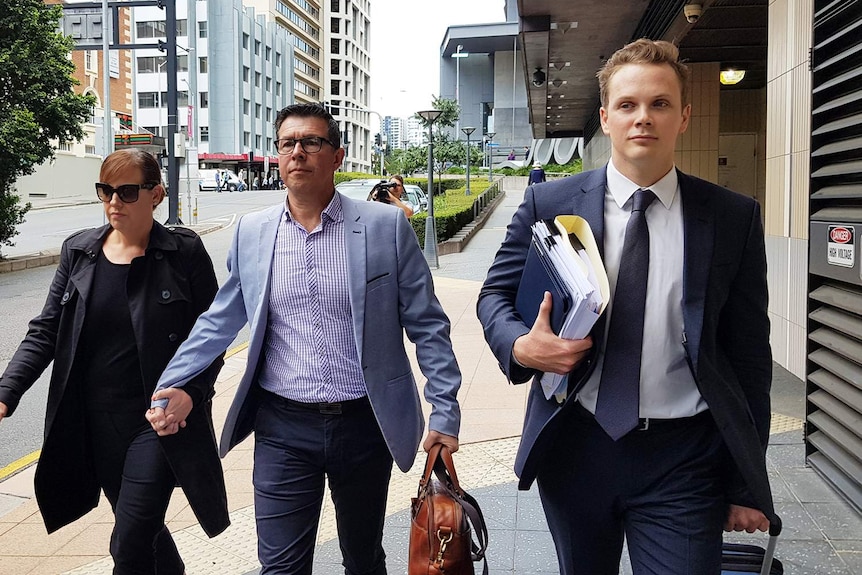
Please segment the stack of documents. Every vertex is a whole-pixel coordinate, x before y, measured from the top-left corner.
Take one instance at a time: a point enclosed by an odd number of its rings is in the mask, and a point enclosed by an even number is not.
[[[605,308],[610,296],[609,284],[595,239],[587,221],[578,216],[558,216],[553,220],[540,220],[532,226],[532,239],[516,298],[516,309],[526,324],[532,328],[545,292],[550,292],[553,300],[551,316],[551,327],[556,334],[565,339],[582,339],[586,337]],[[556,396],[558,400],[564,399],[566,392],[566,376],[546,372],[540,379],[546,399]]]

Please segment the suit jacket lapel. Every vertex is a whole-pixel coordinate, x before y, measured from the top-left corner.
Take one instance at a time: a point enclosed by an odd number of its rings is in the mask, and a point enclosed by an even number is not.
[[[255,321],[251,324],[260,332],[260,336],[264,335],[267,322],[269,305],[268,304],[270,294],[272,273],[272,264],[274,257],[275,246],[278,229],[284,214],[284,207],[280,210],[272,210],[260,227],[257,248],[258,277],[259,279],[257,308]]]
[[[366,226],[360,221],[361,217],[354,203],[349,199],[341,197],[344,220],[345,246],[348,271],[348,286],[354,333],[357,349],[358,357],[362,358],[364,344],[363,337],[365,321],[367,275],[366,254],[367,239]]]
[[[710,208],[710,196],[698,187],[697,183],[690,177],[678,171],[679,182],[682,199],[684,234],[683,318],[688,351],[695,375],[697,371],[699,351],[704,318],[705,301],[714,245],[714,228],[715,224],[713,212]]]

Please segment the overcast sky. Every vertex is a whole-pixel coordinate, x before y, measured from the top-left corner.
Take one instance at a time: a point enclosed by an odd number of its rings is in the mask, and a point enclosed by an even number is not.
[[[371,0],[371,92],[368,106],[383,116],[409,117],[417,111],[430,108],[433,95],[439,95],[439,51],[447,28],[452,25],[504,22],[504,0]]]

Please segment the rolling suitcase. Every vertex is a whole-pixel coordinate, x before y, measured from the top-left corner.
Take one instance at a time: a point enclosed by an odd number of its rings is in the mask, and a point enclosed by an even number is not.
[[[777,517],[775,522],[769,527],[769,539],[766,549],[756,545],[724,543],[722,549],[722,575],[741,575],[753,573],[759,573],[763,575],[783,575],[784,571],[781,562],[773,557],[778,537],[781,531],[781,521]]]

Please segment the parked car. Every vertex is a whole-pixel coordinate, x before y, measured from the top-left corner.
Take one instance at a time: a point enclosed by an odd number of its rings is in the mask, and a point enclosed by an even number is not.
[[[216,173],[227,174],[227,182],[222,182],[222,190],[235,191],[243,191],[247,188],[245,184],[232,170],[216,169],[198,169],[199,179],[199,190],[204,191],[215,191],[217,187],[216,178]]]
[[[418,185],[405,184],[404,187],[409,203],[413,206],[414,212],[425,212],[428,208],[428,199],[426,193]]]

